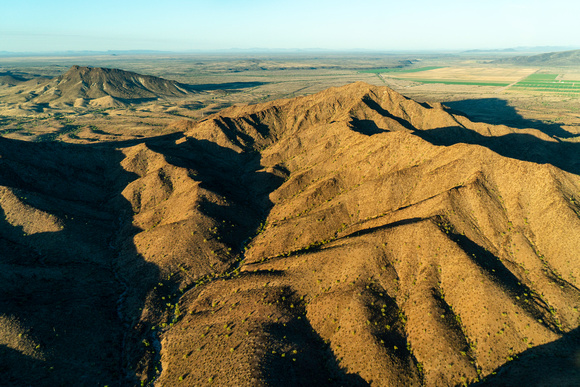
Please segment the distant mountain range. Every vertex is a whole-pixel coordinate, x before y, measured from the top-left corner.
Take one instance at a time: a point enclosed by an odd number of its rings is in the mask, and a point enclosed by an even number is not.
[[[283,54],[302,53],[327,53],[344,52],[359,53],[363,52],[384,53],[415,53],[424,52],[427,50],[378,50],[354,48],[341,50],[320,48],[256,48],[205,49],[191,50],[177,50],[173,51],[163,50],[73,50],[38,52],[22,52],[0,51],[0,57],[52,56],[68,56],[121,55],[146,55],[169,54],[201,54],[205,53],[236,54],[240,54],[279,53]],[[489,49],[474,49],[462,51],[464,53],[541,53],[563,51],[571,50],[580,48],[580,46],[522,46],[518,47]],[[455,50],[440,50],[439,51],[452,52]]]
[[[529,56],[520,56],[500,59],[494,62],[496,63],[508,63],[522,65],[563,66],[580,66],[580,50],[569,50],[571,51],[556,52],[552,52]]]
[[[580,48],[575,46],[534,46],[530,47],[526,46],[524,47],[515,47],[499,49],[477,49],[467,50],[463,53],[541,53],[554,52],[567,51]]]
[[[22,52],[0,51],[0,56],[11,57],[40,56],[81,56],[104,55],[131,55],[154,54],[163,54],[170,53],[169,51],[149,50],[102,50],[98,51],[84,50],[67,50],[65,51],[58,51],[36,52]]]

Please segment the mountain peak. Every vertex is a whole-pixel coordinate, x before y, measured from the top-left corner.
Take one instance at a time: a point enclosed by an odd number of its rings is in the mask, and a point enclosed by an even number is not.
[[[356,82],[344,86],[330,88],[312,95],[279,100],[252,105],[232,106],[213,115],[196,125],[180,125],[190,129],[186,135],[201,139],[218,141],[219,145],[240,151],[249,147],[256,149],[266,146],[280,138],[314,128],[321,136],[336,125],[341,125],[346,130],[351,130],[368,135],[376,134],[381,132],[425,130],[459,125],[455,117],[449,113],[440,105],[421,104],[404,96],[385,86],[373,86],[363,82]]]
[[[53,79],[34,100],[38,102],[51,102],[71,104],[79,98],[93,100],[105,97],[112,97],[120,103],[127,102],[136,102],[162,98],[183,97],[189,93],[187,86],[174,81],[161,78],[118,69],[73,65],[66,73]]]

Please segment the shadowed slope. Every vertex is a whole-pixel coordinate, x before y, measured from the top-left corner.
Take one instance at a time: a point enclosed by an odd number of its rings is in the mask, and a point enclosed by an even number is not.
[[[548,123],[538,120],[530,119],[526,119],[519,114],[516,109],[505,100],[497,98],[485,98],[481,99],[473,99],[445,102],[445,106],[452,108],[454,114],[466,115],[472,121],[479,122],[483,122],[494,125],[505,125],[514,128],[521,129],[532,128],[537,129],[550,136],[554,136],[562,138],[571,138],[576,136],[562,128],[562,124],[552,123]]]
[[[127,321],[118,308],[126,285],[116,274],[117,254],[114,234],[130,214],[126,203],[115,200],[121,188],[131,177],[117,167],[123,155],[113,149],[100,149],[61,144],[38,144],[0,139],[0,263],[1,267],[0,296],[0,339],[3,361],[10,368],[3,371],[3,381],[13,385],[71,385],[78,384],[121,385],[126,377],[123,361]],[[15,364],[23,362],[23,357],[30,366],[22,373]],[[158,269],[149,264],[142,267],[154,276]]]
[[[577,328],[556,341],[529,349],[521,354],[515,361],[499,368],[494,375],[485,382],[477,384],[483,386],[511,386],[515,385],[538,386],[577,386],[580,382],[580,338]]]

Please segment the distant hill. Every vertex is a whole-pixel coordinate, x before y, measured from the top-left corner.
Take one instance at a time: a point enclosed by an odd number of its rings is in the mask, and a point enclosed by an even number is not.
[[[505,63],[525,65],[560,66],[580,66],[580,50],[569,50],[571,51],[553,52],[529,56],[519,56],[508,58],[500,59],[494,62],[496,63]]]
[[[78,104],[87,100],[100,100],[104,98],[115,103],[137,102],[141,101],[161,98],[182,97],[189,93],[187,86],[174,81],[117,69],[90,67],[83,67],[74,65],[66,73],[53,79],[38,89],[31,92],[29,101],[36,103],[44,103],[53,102],[69,104]]]
[[[481,49],[477,49],[464,51],[464,53],[514,53],[519,51],[513,48],[507,48],[505,49],[487,49],[489,50]]]
[[[5,85],[14,86],[22,83],[26,81],[28,80],[20,76],[9,72],[0,72],[0,86]]]
[[[568,51],[577,49],[580,47],[572,46],[521,46],[519,47],[514,47],[499,49],[473,49],[464,51],[464,53],[510,53],[531,54],[550,53]]]

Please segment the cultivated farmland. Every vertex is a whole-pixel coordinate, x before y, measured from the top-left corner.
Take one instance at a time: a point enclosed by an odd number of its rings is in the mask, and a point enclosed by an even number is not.
[[[375,74],[384,73],[398,73],[407,74],[411,73],[424,72],[444,68],[440,66],[426,66],[428,67],[423,67],[410,69],[406,68],[385,68],[373,69],[363,70],[359,73],[371,73]]]
[[[508,68],[457,66],[451,66],[449,67],[440,67],[411,73],[397,74],[397,77],[424,83],[439,83],[448,84],[471,85],[506,86],[518,81],[528,76],[536,71],[536,69],[530,68]]]
[[[573,94],[580,93],[580,80],[564,80],[562,75],[558,74],[545,74],[537,73],[529,76],[528,77],[512,86],[512,89],[519,91],[545,92],[564,93],[566,94],[571,93]]]

